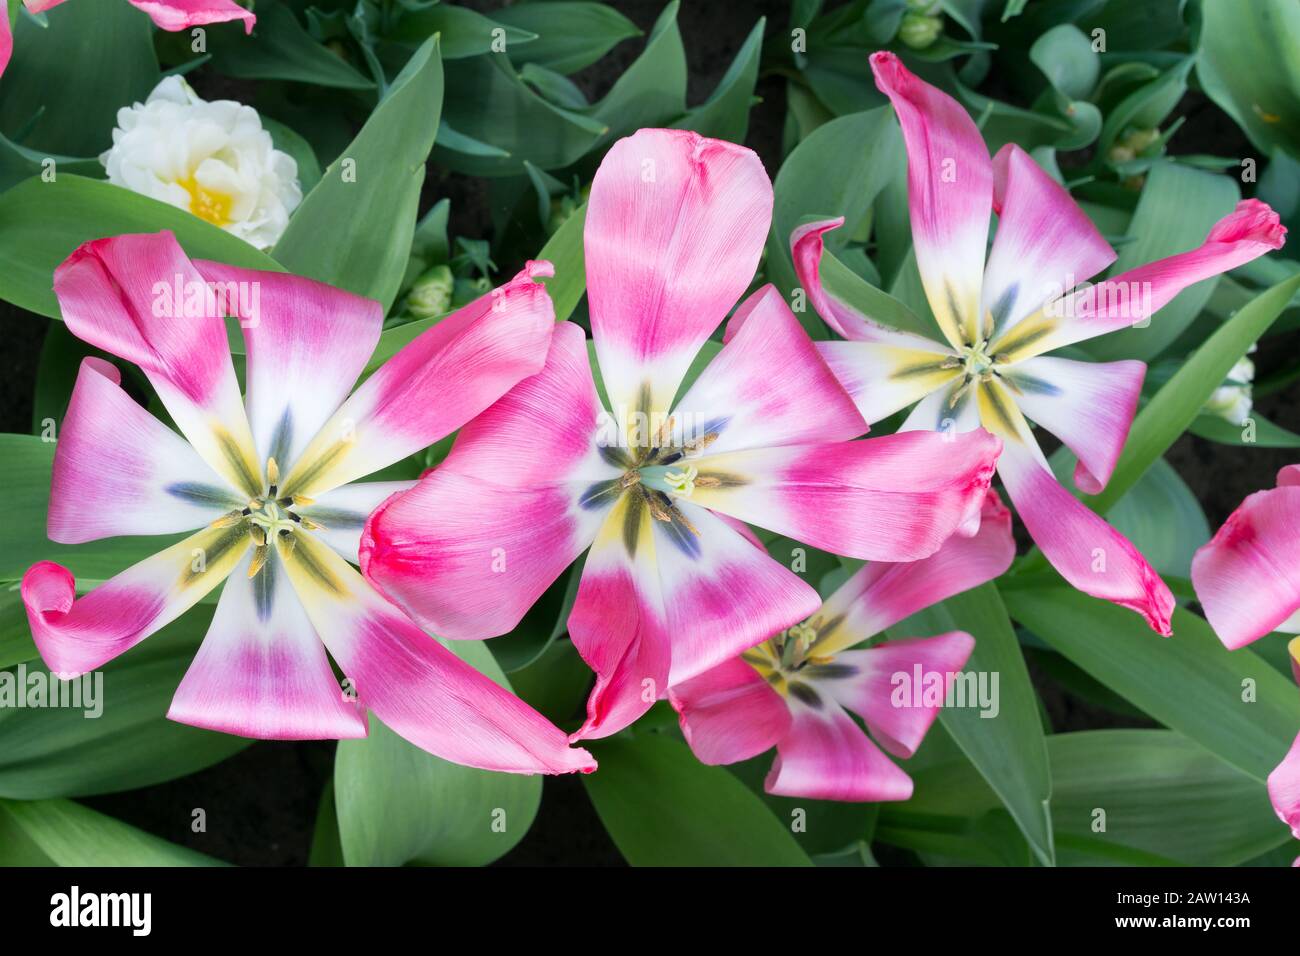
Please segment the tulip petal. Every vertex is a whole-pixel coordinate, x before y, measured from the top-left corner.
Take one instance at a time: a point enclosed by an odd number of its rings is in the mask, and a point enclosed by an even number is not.
[[[243,507],[248,497],[239,495],[199,457],[188,443],[139,406],[120,386],[120,374],[114,366],[96,357],[83,359],[55,449],[47,531],[51,540],[71,544],[115,536],[168,534],[202,527],[225,513]]]
[[[184,30],[194,26],[237,20],[243,20],[246,33],[250,35],[257,19],[251,11],[230,0],[128,0],[132,5],[145,12],[160,29],[173,32]]]
[[[1239,648],[1270,632],[1285,627],[1300,607],[1300,486],[1289,484],[1251,494],[1241,503],[1209,542],[1196,551],[1192,564],[1192,580],[1205,616],[1223,643],[1230,649]]]
[[[784,700],[753,667],[738,658],[733,658],[693,678],[670,687],[668,699],[678,714],[682,733],[695,755],[701,762],[712,765],[733,763],[751,758],[771,748],[788,732],[791,724],[790,712]]]
[[[20,589],[33,637],[44,663],[66,680],[98,668],[180,616],[223,581],[243,556],[251,541],[246,530],[237,527],[205,529],[129,568],[76,599],[74,578],[68,570],[50,561],[37,562],[25,574]]]
[[[1105,363],[1084,362],[1053,357],[1038,357],[1011,367],[1002,373],[1003,379],[1018,391],[1017,402],[1022,411],[1037,424],[1060,438],[1076,455],[1075,483],[1085,494],[1097,494],[1105,487],[1124,447],[1136,410],[1147,366],[1139,361],[1120,361]]]
[[[905,758],[913,755],[936,718],[948,691],[973,651],[976,640],[965,632],[954,631],[932,637],[894,640],[865,649],[837,654],[832,665],[820,669],[834,673],[832,677],[814,677],[816,685],[840,704],[862,717],[875,740],[889,753]]]
[[[312,529],[313,533],[351,563],[359,564],[359,547],[365,524],[373,511],[391,497],[414,488],[416,481],[354,482],[341,486],[312,499],[311,504],[295,506],[294,511],[301,516],[309,519],[318,526]]]
[[[521,380],[537,373],[543,367],[554,324],[554,309],[544,286],[532,280],[554,273],[549,263],[531,262],[513,280],[451,314],[413,340],[368,378],[322,427],[284,479],[283,491],[315,496],[391,464],[443,438],[484,410]]]
[[[1147,320],[1188,286],[1242,265],[1283,246],[1286,232],[1277,215],[1267,204],[1253,199],[1239,202],[1234,212],[1215,223],[1201,247],[1155,261],[1074,292],[1014,326],[996,340],[991,350],[1016,362]]]
[[[1297,735],[1281,764],[1271,772],[1267,780],[1267,787],[1271,803],[1278,816],[1291,830],[1293,837],[1300,840],[1300,735]],[[1300,865],[1299,857],[1293,865]]]
[[[568,748],[565,734],[529,706],[463,661],[381,597],[344,559],[309,534],[304,534],[290,553],[281,555],[286,571],[317,633],[356,691],[361,704],[406,740],[443,759],[482,769],[521,773],[558,773],[593,770],[596,765],[586,751]]]
[[[993,170],[986,146],[972,118],[958,102],[908,71],[895,54],[883,51],[872,54],[870,60],[878,88],[888,96],[898,116],[908,153],[908,197],[915,255],[926,295],[942,331],[954,347],[977,342],[981,335],[980,299],[993,196]]]
[[[777,795],[829,800],[871,802],[908,800],[913,790],[912,780],[869,740],[865,733],[835,701],[810,690],[813,706],[791,698],[792,721],[790,731],[778,742],[778,755],[765,781],[766,792]]]
[[[547,587],[591,544],[610,506],[599,493],[622,472],[602,458],[595,442],[600,411],[582,330],[567,322],[556,327],[544,370],[522,382],[461,430],[448,458],[407,493],[385,503],[370,517],[360,550],[361,567],[372,583],[426,629],[449,638],[487,638],[510,632]]]
[[[592,183],[585,225],[585,256],[592,331],[607,393],[615,417],[625,425],[633,413],[666,413],[698,349],[724,318],[752,280],[767,235],[772,213],[772,186],[759,158],[749,149],[684,130],[643,129],[611,146]]]
[[[742,451],[701,457],[691,502],[835,553],[871,560],[917,560],[933,554],[973,511],[978,512],[993,473],[1000,443],[983,430],[959,435],[917,431],[874,439]]]
[[[1008,569],[1015,555],[1015,543],[1011,531],[1011,514],[991,489],[982,506],[978,531],[970,536],[952,535],[934,555],[918,561],[896,563],[877,561],[869,562],[830,595],[820,611],[825,623],[810,652],[820,656],[835,655],[881,632],[914,613],[998,577]]]
[[[320,642],[277,557],[272,556],[254,579],[247,576],[252,554],[246,555],[226,581],[210,628],[175,695],[167,715],[170,720],[231,734],[260,739],[341,739],[366,736],[365,713],[343,695]]]
[[[238,490],[251,496],[263,492],[261,464],[257,457],[231,359],[222,305],[169,231],[153,234],[125,235],[83,243],[54,272],[54,289],[69,330],[86,342],[141,367],[177,425],[201,457]]]
[[[1016,144],[1006,144],[993,159],[994,190],[993,205],[999,219],[984,278],[980,310],[995,338],[1077,285],[1094,277],[1116,260],[1116,254],[1068,192]]]
[[[757,291],[741,305],[729,326],[730,338],[673,410],[673,436],[677,444],[716,435],[707,446],[710,453],[805,442],[847,440],[863,434],[868,427],[775,287],[769,284]]]
[[[383,309],[378,303],[312,280],[289,274],[243,269],[201,260],[194,265],[228,305],[229,313],[240,320],[247,351],[247,410],[260,461],[272,455],[282,469],[288,469],[348,395],[373,352],[383,325]]]
[[[910,336],[905,333],[890,333],[889,338],[875,341],[826,341],[817,343],[818,350],[838,381],[853,399],[860,414],[869,423],[873,424],[941,390],[962,376],[961,368],[952,367],[954,358],[951,352],[918,336]]]

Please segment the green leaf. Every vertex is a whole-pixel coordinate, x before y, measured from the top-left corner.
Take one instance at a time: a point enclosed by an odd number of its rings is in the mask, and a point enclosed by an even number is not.
[[[0,668],[8,668],[15,664],[38,659],[39,655],[32,638],[24,604],[17,588],[11,586],[8,590],[0,591]]]
[[[1156,570],[1163,574],[1189,578],[1193,553],[1210,539],[1210,527],[1202,509],[1191,490],[1170,464],[1162,458],[1156,460],[1129,491],[1108,511],[1107,520],[1130,541]]]
[[[1082,100],[1089,96],[1095,87],[1100,73],[1100,60],[1088,37],[1073,24],[1065,23],[1049,29],[1038,37],[1029,49],[1029,59],[1040,69],[1054,89],[1069,101]]]
[[[31,16],[19,16],[15,24],[12,59],[3,76],[4,95],[0,100],[0,128],[10,139],[25,131],[21,145],[67,156],[92,158],[110,146],[118,109],[146,99],[161,77],[152,42],[152,28],[147,15],[125,3],[82,2],[62,5],[45,13],[50,25],[42,28]]]
[[[701,764],[684,743],[654,734],[643,734],[633,738],[616,738],[594,742],[590,748],[601,769],[581,778],[603,824],[627,861],[634,866],[811,866],[811,861],[788,830],[751,791],[726,769]]]
[[[1292,682],[1247,648],[1229,653],[1202,618],[1180,608],[1173,613],[1174,638],[1159,638],[1131,611],[1067,588],[1040,586],[1002,589],[1012,616],[1095,678],[1168,727],[1179,732],[1261,782],[1283,758],[1300,723],[1300,699]]]
[[[1110,110],[1106,117],[1098,143],[1097,157],[1105,160],[1112,145],[1129,129],[1157,129],[1186,93],[1188,76],[1196,58],[1189,55],[1154,80],[1131,93]]]
[[[676,19],[680,0],[671,0],[655,22],[643,52],[619,77],[604,99],[581,112],[607,129],[596,145],[607,144],[640,128],[661,126],[684,114],[687,77],[685,53]]]
[[[1197,75],[1207,95],[1237,122],[1257,148],[1268,154],[1277,146],[1300,158],[1300,7],[1288,0],[1253,0],[1249,3],[1229,3],[1220,1],[1201,4],[1202,19],[1197,60]]]
[[[1103,514],[1131,488],[1142,474],[1168,449],[1196,418],[1209,396],[1224,380],[1232,368],[1263,335],[1286,307],[1293,294],[1300,289],[1300,275],[1296,275],[1264,291],[1219,328],[1193,353],[1179,370],[1137,415],[1116,468],[1107,486],[1101,494],[1084,500],[1096,513]]]
[[[449,61],[492,52],[499,38],[509,51],[518,46],[526,46],[537,39],[536,33],[509,25],[502,19],[491,19],[471,9],[440,3],[426,9],[406,12],[388,38],[400,42],[419,44],[437,32],[440,36],[440,46],[443,59]]]
[[[511,58],[518,65],[533,63],[562,74],[574,73],[594,63],[620,41],[641,35],[635,25],[622,14],[606,4],[590,2],[567,2],[558,2],[516,4],[494,12],[493,16],[498,21],[538,35],[538,39],[517,47],[507,47]]]
[[[53,318],[61,318],[52,285],[54,271],[81,243],[118,234],[171,230],[190,257],[211,259],[246,268],[283,271],[277,262],[244,241],[183,210],[102,181],[62,173],[51,184],[34,177],[0,195],[0,257],[6,264],[0,271],[0,297],[26,310]]]
[[[890,636],[927,636],[962,629],[976,639],[976,647],[963,672],[976,675],[997,675],[996,716],[988,716],[971,700],[963,707],[945,707],[939,711],[940,722],[997,794],[1041,862],[1050,866],[1054,861],[1051,815],[1048,806],[1052,788],[1042,724],[1037,707],[1037,698],[1016,637],[996,587],[988,582],[911,616],[890,629]]]
[[[585,203],[569,216],[535,257],[540,260],[550,261],[554,266],[555,276],[543,280],[554,305],[556,321],[565,321],[570,317],[585,293],[585,273],[584,230],[587,207]]]
[[[1248,424],[1236,425],[1220,417],[1211,415],[1198,415],[1188,428],[1190,432],[1200,437],[1223,444],[1242,447],[1281,448],[1300,448],[1300,435],[1273,423],[1252,410],[1247,423],[1253,422],[1253,427]]]
[[[291,271],[378,300],[387,312],[396,296],[406,269],[418,213],[419,199],[443,97],[442,67],[435,36],[414,54],[348,148],[330,165],[320,183],[307,195],[274,249],[275,258]]]
[[[135,648],[82,679],[63,685],[62,693],[71,694],[75,688],[82,696],[61,698],[81,706],[0,706],[0,796],[21,799],[79,796],[133,789],[184,776],[216,763],[247,747],[252,741],[167,720],[169,705],[211,622],[213,608],[200,605]],[[6,684],[30,705],[32,681],[49,684],[49,671],[37,660],[0,674],[0,700],[4,699]],[[28,682],[27,695],[18,677]]]
[[[304,194],[309,193],[320,180],[322,175],[316,155],[310,143],[293,129],[266,116],[262,116],[262,125],[272,137],[274,147],[293,158],[297,166],[297,178]]]
[[[675,128],[688,128],[707,136],[743,144],[748,129],[749,112],[754,100],[754,90],[758,75],[765,19],[761,17],[746,39],[713,93],[705,102],[688,110],[686,116],[673,124]]]
[[[339,741],[334,777],[339,832],[343,856],[349,866],[391,866],[409,864],[447,866],[474,866],[488,864],[513,848],[529,829],[541,799],[540,777],[486,771],[455,764],[434,756],[401,738],[370,714],[368,738]],[[448,646],[471,665],[508,690],[508,682],[482,641],[451,641]]]
[[[372,90],[375,83],[316,40],[301,26],[292,12],[278,0],[257,0],[257,22],[251,37],[246,36],[242,21],[208,26],[213,68],[230,76],[247,79],[295,81],[325,87],[354,90]]]
[[[70,174],[102,179],[105,170],[97,157],[77,158],[51,154],[19,145],[0,135],[0,191],[6,190],[32,176]]]
[[[25,802],[0,799],[0,866],[128,867],[225,866],[223,862],[174,844],[108,816],[67,800],[49,800]]]

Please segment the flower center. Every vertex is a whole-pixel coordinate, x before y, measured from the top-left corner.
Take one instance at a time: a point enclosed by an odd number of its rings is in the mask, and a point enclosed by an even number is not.
[[[265,495],[249,501],[245,508],[230,512],[212,522],[212,527],[232,527],[238,525],[245,526],[255,549],[248,573],[249,578],[255,577],[267,561],[272,543],[288,553],[296,546],[296,534],[302,531],[320,530],[323,526],[295,512],[293,507],[305,507],[313,503],[313,499],[300,495],[279,496],[278,488],[280,476],[276,460],[268,457],[266,468],[267,482]]]
[[[232,222],[231,214],[233,205],[233,197],[224,193],[208,189],[198,184],[193,175],[176,182],[190,195],[190,210],[192,214],[218,227],[224,227]]]
[[[989,343],[988,339],[983,339],[975,344],[962,346],[959,352],[966,375],[983,380],[992,373],[993,368],[997,361],[997,356],[991,356],[988,352]]]

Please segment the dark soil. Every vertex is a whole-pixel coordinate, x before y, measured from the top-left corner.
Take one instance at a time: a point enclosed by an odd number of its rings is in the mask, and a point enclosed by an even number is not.
[[[249,865],[301,865],[307,862],[319,798],[332,769],[333,744],[261,742],[219,765],[186,778],[135,791],[92,798],[85,803],[170,840],[234,863]],[[623,860],[604,831],[577,777],[546,778],[541,809],[531,832],[499,865],[619,865]],[[1198,496],[1213,527],[1217,527],[1247,493],[1272,485],[1276,470],[1300,457],[1286,450],[1234,449],[1185,435],[1167,456]],[[766,15],[768,32],[785,29],[790,10],[786,0],[764,0],[747,4],[686,2],[678,16],[690,69],[689,103],[698,103],[714,89],[757,18]],[[0,302],[0,335],[6,343],[0,361],[0,430],[29,433],[37,364],[48,321]],[[1249,150],[1235,124],[1202,97],[1191,93],[1179,110],[1188,120],[1171,145],[1173,152],[1247,156]],[[452,198],[452,235],[491,237],[491,217],[483,182],[431,168],[424,196],[425,208],[441,197]],[[771,174],[778,170],[785,107],[784,80],[764,76],[757,91],[762,101],[752,110],[747,143],[759,153]],[[1141,724],[1093,707],[1063,690],[1037,666],[1031,666],[1056,731]],[[629,40],[575,78],[588,97],[600,97],[638,54],[641,41]],[[1282,426],[1300,432],[1300,383],[1256,403],[1260,412]],[[610,0],[647,33],[665,0]],[[209,827],[206,833],[190,832],[191,810],[205,808]],[[466,4],[489,12],[503,3],[481,0]],[[218,80],[211,85],[226,95],[247,99]],[[212,95],[200,76],[194,80],[200,91]],[[1268,371],[1269,355],[1261,355],[1261,374]]]

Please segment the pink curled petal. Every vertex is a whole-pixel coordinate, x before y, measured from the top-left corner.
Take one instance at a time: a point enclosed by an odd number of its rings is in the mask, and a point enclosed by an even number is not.
[[[1272,771],[1267,779],[1267,789],[1273,808],[1280,818],[1291,830],[1294,837],[1300,840],[1300,735],[1297,736],[1283,761]]]
[[[160,29],[172,32],[184,30],[194,26],[237,20],[243,20],[246,34],[251,34],[256,21],[255,14],[231,0],[128,0],[132,5],[145,12]],[[46,6],[54,5],[47,1]]]
[[[788,732],[791,722],[790,712],[784,700],[753,667],[738,658],[733,658],[693,678],[669,687],[669,701],[678,713],[682,733],[698,759],[707,764],[728,764],[748,759],[770,749]]]
[[[812,692],[818,701],[816,707],[792,701],[792,723],[789,731],[778,743],[778,755],[766,779],[765,790],[774,795],[841,801],[866,802],[900,801],[909,799],[913,789],[911,778],[878,749],[836,701]]]

